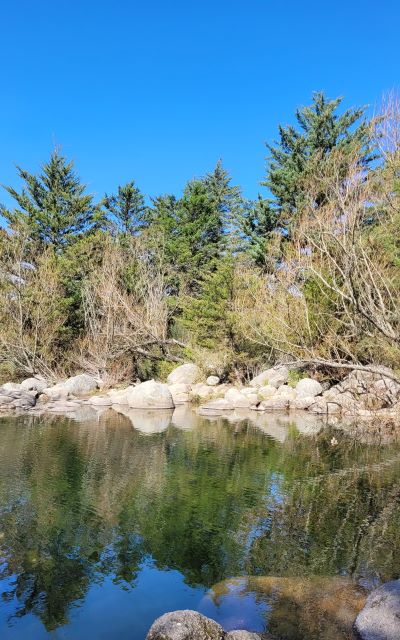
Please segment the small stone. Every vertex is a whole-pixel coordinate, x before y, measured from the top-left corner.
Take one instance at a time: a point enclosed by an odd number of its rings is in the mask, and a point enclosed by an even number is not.
[[[206,381],[206,384],[210,386],[217,386],[219,383],[220,382],[220,378],[217,376],[212,375],[208,377]]]

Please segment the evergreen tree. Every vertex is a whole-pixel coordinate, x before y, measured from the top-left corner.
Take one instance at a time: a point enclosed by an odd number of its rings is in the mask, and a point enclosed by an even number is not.
[[[238,248],[239,238],[240,221],[243,215],[244,203],[240,187],[231,185],[231,178],[228,172],[223,167],[220,159],[216,165],[214,170],[206,175],[203,179],[203,182],[211,199],[215,206],[222,221],[224,229],[224,233],[228,241],[228,246],[232,249]]]
[[[256,265],[266,271],[273,271],[276,264],[274,252],[271,252],[273,245],[279,244],[282,235],[278,227],[278,214],[276,209],[271,206],[270,202],[263,198],[260,194],[257,200],[249,204],[244,213],[241,219],[242,230],[246,240],[249,254]]]
[[[137,235],[147,225],[146,209],[144,197],[133,181],[119,187],[117,194],[109,196],[106,193],[103,204],[108,213],[112,215],[112,222],[116,225],[118,232],[124,235]]]
[[[368,143],[368,132],[366,123],[362,119],[364,108],[350,109],[341,114],[336,113],[343,98],[328,100],[322,92],[313,94],[313,102],[311,106],[301,108],[296,111],[297,128],[290,126],[279,126],[279,141],[274,145],[267,145],[270,155],[266,179],[262,184],[268,187],[272,195],[270,204],[276,210],[281,225],[288,230],[303,200],[304,190],[303,179],[312,163],[316,161],[323,162],[333,149],[339,147],[350,154],[357,148],[362,149],[361,163],[364,167],[372,160],[371,150]],[[325,200],[322,192],[317,199],[316,207]]]
[[[43,166],[41,173],[37,175],[31,174],[19,167],[18,174],[25,184],[20,194],[12,187],[4,187],[17,203],[18,207],[10,211],[6,207],[1,206],[0,213],[14,229],[22,223],[28,226],[31,238],[41,246],[52,246],[58,253],[74,243],[82,237],[99,228],[103,217],[98,208],[93,203],[92,195],[85,194],[86,185],[82,184],[73,169],[73,163],[66,160],[56,149],[52,154],[48,163]]]

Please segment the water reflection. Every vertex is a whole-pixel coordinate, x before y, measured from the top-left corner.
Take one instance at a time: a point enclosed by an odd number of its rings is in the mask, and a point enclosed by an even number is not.
[[[118,626],[118,637],[142,640],[153,618],[170,608],[203,607],[206,591],[224,580],[240,575],[312,579],[316,576],[346,576],[353,581],[377,582],[399,576],[398,535],[400,520],[400,453],[397,447],[367,446],[347,439],[343,433],[335,432],[339,445],[331,447],[332,434],[315,421],[295,424],[292,418],[255,415],[251,421],[241,413],[210,421],[181,406],[172,412],[141,412],[83,407],[73,419],[28,417],[0,420],[0,539],[1,571],[0,638],[44,638],[63,625],[62,638],[86,638],[97,629],[98,637],[113,638]],[[245,610],[255,611],[246,617],[249,628],[261,624],[272,627],[280,617],[270,615],[271,601],[253,586],[229,595],[239,619]],[[292,591],[286,587],[284,601],[301,608]],[[242,603],[261,603],[256,609]]]

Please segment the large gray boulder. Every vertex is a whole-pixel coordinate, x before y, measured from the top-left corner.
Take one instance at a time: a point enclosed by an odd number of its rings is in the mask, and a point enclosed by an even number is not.
[[[98,382],[94,377],[87,374],[79,374],[68,379],[53,386],[43,389],[43,393],[51,399],[60,399],[65,398],[70,395],[77,396],[85,396],[95,391],[99,386]]]
[[[36,391],[42,393],[47,386],[47,382],[44,379],[35,377],[25,379],[20,385],[20,388],[24,390],[31,391]]]
[[[167,613],[156,620],[151,627],[147,635],[146,640],[262,640],[259,634],[241,630],[226,632],[223,629],[217,622],[195,611],[189,610],[179,610],[173,612]]]
[[[369,596],[364,607],[357,617],[355,623],[355,627],[359,635],[362,640],[400,640],[400,579],[386,583],[372,592]]]
[[[38,395],[36,391],[29,391],[21,389],[22,388],[10,390],[4,385],[0,390],[0,410],[16,409],[27,410],[35,406]]]
[[[219,624],[197,612],[189,610],[179,610],[173,612],[167,613],[156,620],[151,627],[147,635],[146,640],[222,640],[224,636],[224,632],[222,628]]]
[[[127,404],[132,408],[137,409],[173,409],[175,405],[174,404],[172,395],[167,385],[165,384],[159,383],[153,380],[149,380],[138,385],[126,393]]]
[[[199,380],[201,376],[201,372],[200,368],[196,365],[192,363],[186,363],[175,368],[169,375],[167,379],[167,383],[170,384],[182,383],[190,385],[195,383]]]
[[[321,384],[316,380],[309,378],[302,378],[297,384],[295,388],[298,396],[301,397],[310,397],[310,396],[314,397],[319,395],[323,393],[323,388]]]

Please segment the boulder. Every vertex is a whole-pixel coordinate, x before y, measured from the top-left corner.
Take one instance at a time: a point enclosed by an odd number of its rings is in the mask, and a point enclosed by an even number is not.
[[[17,383],[9,382],[4,384],[0,387],[0,393],[3,392],[3,391],[8,393],[8,392],[20,390],[21,389],[21,385]]]
[[[225,399],[235,408],[249,408],[252,403],[253,405],[252,399],[252,395],[246,395],[242,394],[240,390],[234,388],[230,388],[225,394]]]
[[[87,374],[81,374],[68,378],[68,379],[53,386],[43,389],[43,393],[53,399],[58,399],[65,398],[69,395],[72,394],[76,396],[84,396],[96,390],[99,386],[98,382],[94,377]]]
[[[215,392],[215,388],[202,383],[198,383],[191,386],[190,394],[191,398],[196,397],[196,396],[201,399],[207,399],[213,396]]]
[[[175,406],[179,404],[183,404],[190,401],[190,386],[186,384],[182,383],[174,383],[176,384],[167,385],[170,391],[173,398],[174,404]]]
[[[217,398],[219,399],[212,400],[205,404],[199,407],[199,414],[210,415],[218,415],[226,411],[230,411],[234,408],[231,402],[224,398]]]
[[[312,396],[301,396],[290,400],[290,409],[297,410],[306,410],[312,405],[315,403],[315,398]]]
[[[240,630],[225,632],[221,626],[213,620],[195,611],[189,610],[181,610],[164,614],[153,623],[147,635],[146,640],[261,640],[261,636],[256,633]]]
[[[383,585],[372,592],[367,599],[365,606],[358,615],[355,622],[355,627],[359,635],[362,640],[399,640],[400,636],[400,580],[394,580]]]
[[[289,407],[289,398],[285,397],[273,397],[263,401],[258,405],[257,409],[260,411],[278,411],[287,410]]]
[[[174,409],[174,404],[171,392],[166,384],[159,383],[153,380],[149,380],[138,385],[126,393],[127,404],[132,408],[139,409]]]
[[[244,387],[240,389],[240,390],[242,394],[247,395],[251,394],[253,395],[258,393],[259,391],[260,390],[256,387],[252,387],[250,386],[248,387]]]
[[[265,370],[258,375],[251,381],[251,386],[262,387],[266,385],[270,385],[276,388],[286,383],[289,377],[289,371],[287,367],[282,365]]]
[[[36,391],[28,391],[20,389],[9,390],[5,389],[5,385],[1,388],[0,395],[0,409],[19,409],[28,410],[35,406],[38,395]]]
[[[314,397],[322,394],[323,390],[322,385],[316,380],[309,378],[302,378],[297,384],[295,388],[298,396],[303,397]]]
[[[169,375],[167,379],[167,383],[170,384],[182,383],[187,384],[194,384],[201,376],[201,372],[200,368],[196,365],[192,363],[186,363],[175,368]]]
[[[261,387],[258,389],[258,397],[262,400],[267,399],[275,395],[277,390],[274,386],[270,385],[266,385]]]
[[[217,376],[212,375],[208,377],[206,381],[206,384],[210,386],[215,386],[219,384],[220,380],[221,379]]]
[[[47,382],[40,378],[33,377],[26,379],[20,384],[20,388],[24,390],[31,391],[36,391],[42,393],[47,386]]]
[[[151,627],[146,637],[146,640],[222,640],[224,636],[224,632],[221,626],[214,621],[197,612],[189,610],[179,610],[173,612],[167,613],[156,620]]]
[[[127,395],[130,391],[134,389],[133,384],[123,389],[113,389],[108,391],[107,395],[111,400],[112,404],[119,404],[124,405],[128,404]]]
[[[273,397],[288,398],[286,399],[292,400],[296,398],[297,396],[297,391],[293,388],[287,385],[281,385],[277,390],[276,395]]]

